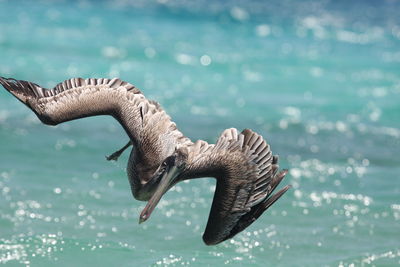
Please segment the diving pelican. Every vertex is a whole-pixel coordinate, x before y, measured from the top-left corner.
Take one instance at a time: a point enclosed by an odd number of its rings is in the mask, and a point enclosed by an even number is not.
[[[241,132],[234,128],[224,130],[215,145],[199,140],[194,143],[177,129],[176,125],[157,102],[146,99],[138,88],[117,78],[111,79],[92,79],[72,78],[56,85],[53,89],[46,89],[32,82],[0,77],[0,84],[19,100],[31,109],[44,124],[53,125],[80,118],[99,115],[111,115],[122,125],[130,140],[125,146],[108,157],[107,160],[116,160],[124,150],[133,145],[127,167],[127,172],[132,193],[135,199],[148,202],[138,218],[140,223],[147,220],[165,192],[182,180],[204,177],[216,177],[216,188],[207,224],[203,237],[205,244],[214,245],[233,237],[251,224],[289,189],[289,184],[273,195],[271,194],[287,173],[287,170],[278,172],[278,156],[273,156],[269,146],[262,136],[246,128]]]

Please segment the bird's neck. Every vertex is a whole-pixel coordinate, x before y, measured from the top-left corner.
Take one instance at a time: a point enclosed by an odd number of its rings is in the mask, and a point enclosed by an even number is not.
[[[182,177],[182,180],[201,178],[213,177],[218,179],[218,177],[222,176],[221,168],[219,168],[219,166],[217,162],[210,161],[204,160],[200,160],[196,161],[188,162],[188,163],[185,169],[180,176]]]

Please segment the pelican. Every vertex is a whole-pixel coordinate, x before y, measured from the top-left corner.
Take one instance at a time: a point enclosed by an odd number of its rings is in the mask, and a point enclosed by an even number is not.
[[[193,142],[179,131],[175,124],[157,102],[146,99],[140,90],[131,84],[117,78],[111,79],[91,79],[73,78],[58,84],[52,89],[46,89],[32,82],[0,77],[0,84],[20,101],[30,108],[45,125],[56,125],[70,120],[99,115],[111,115],[120,123],[129,137],[129,141],[124,147],[107,157],[108,160],[117,160],[121,153],[132,145],[127,171],[132,194],[135,199],[148,202],[139,217],[139,224],[147,220],[163,195],[178,182],[189,179],[213,176],[216,180],[216,188],[203,240],[206,245],[214,245],[231,238],[248,227],[290,188],[289,184],[273,195],[274,190],[286,175],[288,170],[278,171],[278,157],[273,155],[269,146],[262,136],[249,129],[240,132],[234,128],[224,130],[214,145],[201,140]]]

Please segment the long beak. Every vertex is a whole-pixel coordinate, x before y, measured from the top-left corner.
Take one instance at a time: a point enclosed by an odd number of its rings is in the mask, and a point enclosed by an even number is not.
[[[155,192],[148,202],[146,206],[141,213],[139,219],[139,223],[141,223],[147,220],[150,216],[152,212],[160,200],[162,196],[163,196],[173,183],[175,179],[179,174],[178,168],[176,166],[172,166],[163,176]]]

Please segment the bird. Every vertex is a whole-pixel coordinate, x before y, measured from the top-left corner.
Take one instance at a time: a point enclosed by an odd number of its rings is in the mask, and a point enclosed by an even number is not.
[[[47,89],[29,81],[0,77],[0,84],[20,101],[33,111],[41,122],[48,125],[54,125],[81,118],[102,115],[110,115],[119,122],[129,137],[129,141],[125,146],[108,156],[106,160],[116,160],[127,149],[132,146],[127,166],[127,174],[132,194],[135,199],[148,202],[139,217],[139,224],[147,220],[164,194],[177,183],[185,180],[204,177],[216,178],[216,187],[207,223],[202,239],[206,245],[215,245],[231,238],[245,229],[255,221],[292,186],[287,185],[274,194],[272,193],[289,171],[286,169],[279,171],[278,156],[273,155],[269,145],[262,136],[247,128],[240,132],[235,128],[225,129],[213,145],[201,140],[194,142],[180,132],[170,117],[156,101],[148,100],[139,89],[133,85],[118,78],[109,79],[105,78],[72,78],[58,84],[53,89]]]

